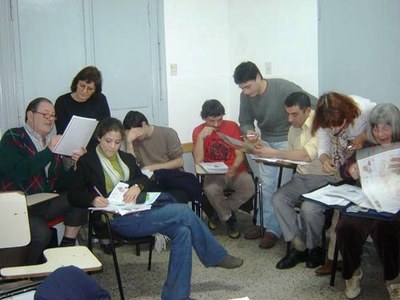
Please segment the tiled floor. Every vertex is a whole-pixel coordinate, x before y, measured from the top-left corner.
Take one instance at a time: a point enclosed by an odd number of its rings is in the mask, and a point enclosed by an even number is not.
[[[259,240],[248,241],[242,237],[237,240],[233,240],[226,236],[223,227],[215,232],[215,236],[230,253],[244,259],[244,264],[240,269],[229,270],[214,268],[206,268],[202,265],[194,254],[193,264],[191,297],[199,300],[228,299],[248,296],[250,300],[279,299],[346,299],[343,293],[345,283],[338,272],[335,287],[329,287],[329,277],[319,277],[315,275],[314,270],[305,268],[304,264],[300,264],[290,270],[277,270],[275,266],[285,253],[286,245],[282,239],[271,250],[263,250],[258,247]],[[161,289],[166,276],[169,252],[168,250],[153,256],[152,270],[147,272],[147,251],[143,251],[140,257],[135,256],[135,249],[128,244],[117,249],[119,257],[124,288],[126,299],[160,299]],[[367,245],[364,252],[363,261],[364,276],[361,295],[356,299],[389,299],[382,277],[382,269],[372,245]],[[94,275],[100,284],[111,292],[114,299],[119,299],[119,295],[111,256],[105,255],[97,248],[95,253],[103,264],[104,268],[103,272]],[[244,213],[239,213],[238,216],[240,228],[242,232],[251,226],[251,217]]]

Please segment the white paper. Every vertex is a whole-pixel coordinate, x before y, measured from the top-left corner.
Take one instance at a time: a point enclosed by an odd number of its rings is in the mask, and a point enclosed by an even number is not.
[[[357,205],[363,207],[370,208],[374,209],[374,208],[361,188],[359,187],[347,184],[343,184],[338,186],[328,185],[309,193],[303,194],[303,196],[325,204],[329,206],[333,205],[342,206],[346,206],[352,202]]]
[[[254,145],[245,142],[231,137],[218,132],[217,131],[218,136],[222,138],[225,141],[236,148],[240,148],[241,151],[246,152],[252,152],[253,149],[254,151]]]
[[[357,152],[357,161],[360,175],[360,179],[363,190],[370,200],[375,210],[392,213],[397,213],[400,208],[400,177],[389,168],[391,158],[400,157],[400,143],[396,143],[383,147],[379,146],[375,147],[367,148]]]
[[[303,161],[296,161],[287,159],[277,158],[267,158],[261,157],[258,155],[250,154],[250,157],[255,160],[258,161],[274,162],[275,163],[283,162],[295,164],[300,165],[306,165],[310,163]]]
[[[85,118],[74,115],[71,119],[63,134],[61,138],[52,151],[55,153],[68,156],[72,156],[73,151],[79,151],[82,147],[85,148],[93,134],[98,122],[96,119]]]
[[[207,174],[226,174],[228,170],[228,166],[223,162],[201,162],[200,165],[204,170]]]
[[[93,211],[99,210],[113,212],[123,215],[130,213],[142,211],[151,209],[152,205],[157,199],[160,195],[162,193],[158,192],[150,192],[146,194],[146,199],[144,203],[140,204],[129,204],[123,203],[123,205],[115,205],[111,204],[106,207],[98,207],[100,208],[93,207],[88,208]]]
[[[154,171],[149,170],[141,169],[141,172],[145,175],[150,179],[153,177]]]
[[[114,188],[110,195],[109,195],[108,199],[110,206],[125,206],[125,202],[123,201],[123,197],[125,193],[129,188],[129,184],[123,182],[119,182]]]

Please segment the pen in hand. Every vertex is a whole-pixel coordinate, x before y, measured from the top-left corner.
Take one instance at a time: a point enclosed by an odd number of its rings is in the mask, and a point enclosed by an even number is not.
[[[105,198],[102,194],[95,185],[94,188],[95,191],[100,197]]]

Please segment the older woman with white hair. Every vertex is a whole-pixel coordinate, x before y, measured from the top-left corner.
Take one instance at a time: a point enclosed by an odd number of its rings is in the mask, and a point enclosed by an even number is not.
[[[383,220],[354,217],[342,215],[336,228],[337,236],[337,242],[343,258],[342,269],[342,275],[346,282],[345,295],[350,299],[357,297],[361,293],[360,283],[363,273],[361,267],[361,258],[363,245],[369,234],[373,240],[375,247],[383,265],[384,272],[384,277],[391,299],[399,299],[400,295],[400,279],[399,275],[400,263],[400,219],[397,214],[393,220]],[[372,109],[367,127],[367,136],[370,144],[383,146],[400,141],[400,111],[394,104],[379,104]],[[358,168],[354,154],[341,168],[341,174],[343,178],[359,180],[359,175]],[[394,170],[398,171],[396,164],[397,158],[392,163]]]

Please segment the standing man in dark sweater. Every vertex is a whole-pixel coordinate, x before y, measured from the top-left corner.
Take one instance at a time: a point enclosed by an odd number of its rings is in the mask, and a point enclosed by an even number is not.
[[[240,106],[239,121],[242,134],[246,136],[250,141],[256,141],[259,137],[271,147],[277,149],[284,150],[288,149],[287,135],[290,126],[285,111],[285,100],[291,93],[303,91],[300,87],[289,81],[282,79],[264,79],[261,74],[257,66],[249,61],[239,64],[236,68],[233,76],[235,83],[239,86],[242,91],[240,95]],[[259,172],[262,180],[263,208],[264,223],[266,227],[266,231],[262,239],[259,244],[260,248],[272,248],[276,241],[281,235],[281,230],[273,209],[271,201],[272,196],[277,189],[277,183],[279,168],[274,166],[268,166],[263,164],[259,164]],[[246,239],[255,239],[261,236],[260,219],[259,213],[257,219],[257,225],[244,235]],[[290,180],[292,174],[291,170],[285,168],[282,177],[282,184]],[[317,99],[309,94],[313,108],[315,106]],[[254,121],[257,121],[257,126],[260,132],[255,131]]]
[[[31,235],[31,241],[28,248],[27,264],[37,264],[40,260],[44,250],[49,246],[51,239],[51,230],[47,227],[47,222],[61,216],[64,216],[65,231],[61,246],[71,246],[75,245],[76,238],[81,226],[86,223],[87,213],[86,209],[71,207],[65,192],[68,188],[69,180],[73,172],[72,167],[68,172],[64,168],[61,156],[52,152],[55,146],[60,139],[60,135],[50,136],[56,117],[54,107],[50,100],[43,98],[36,98],[27,107],[25,117],[26,126],[7,130],[2,137],[0,145],[0,168],[1,177],[0,186],[1,191],[7,191],[14,190],[21,191],[28,195],[45,192],[59,192],[59,196],[47,202],[28,207],[29,220]],[[72,159],[76,162],[83,152],[73,152]]]

